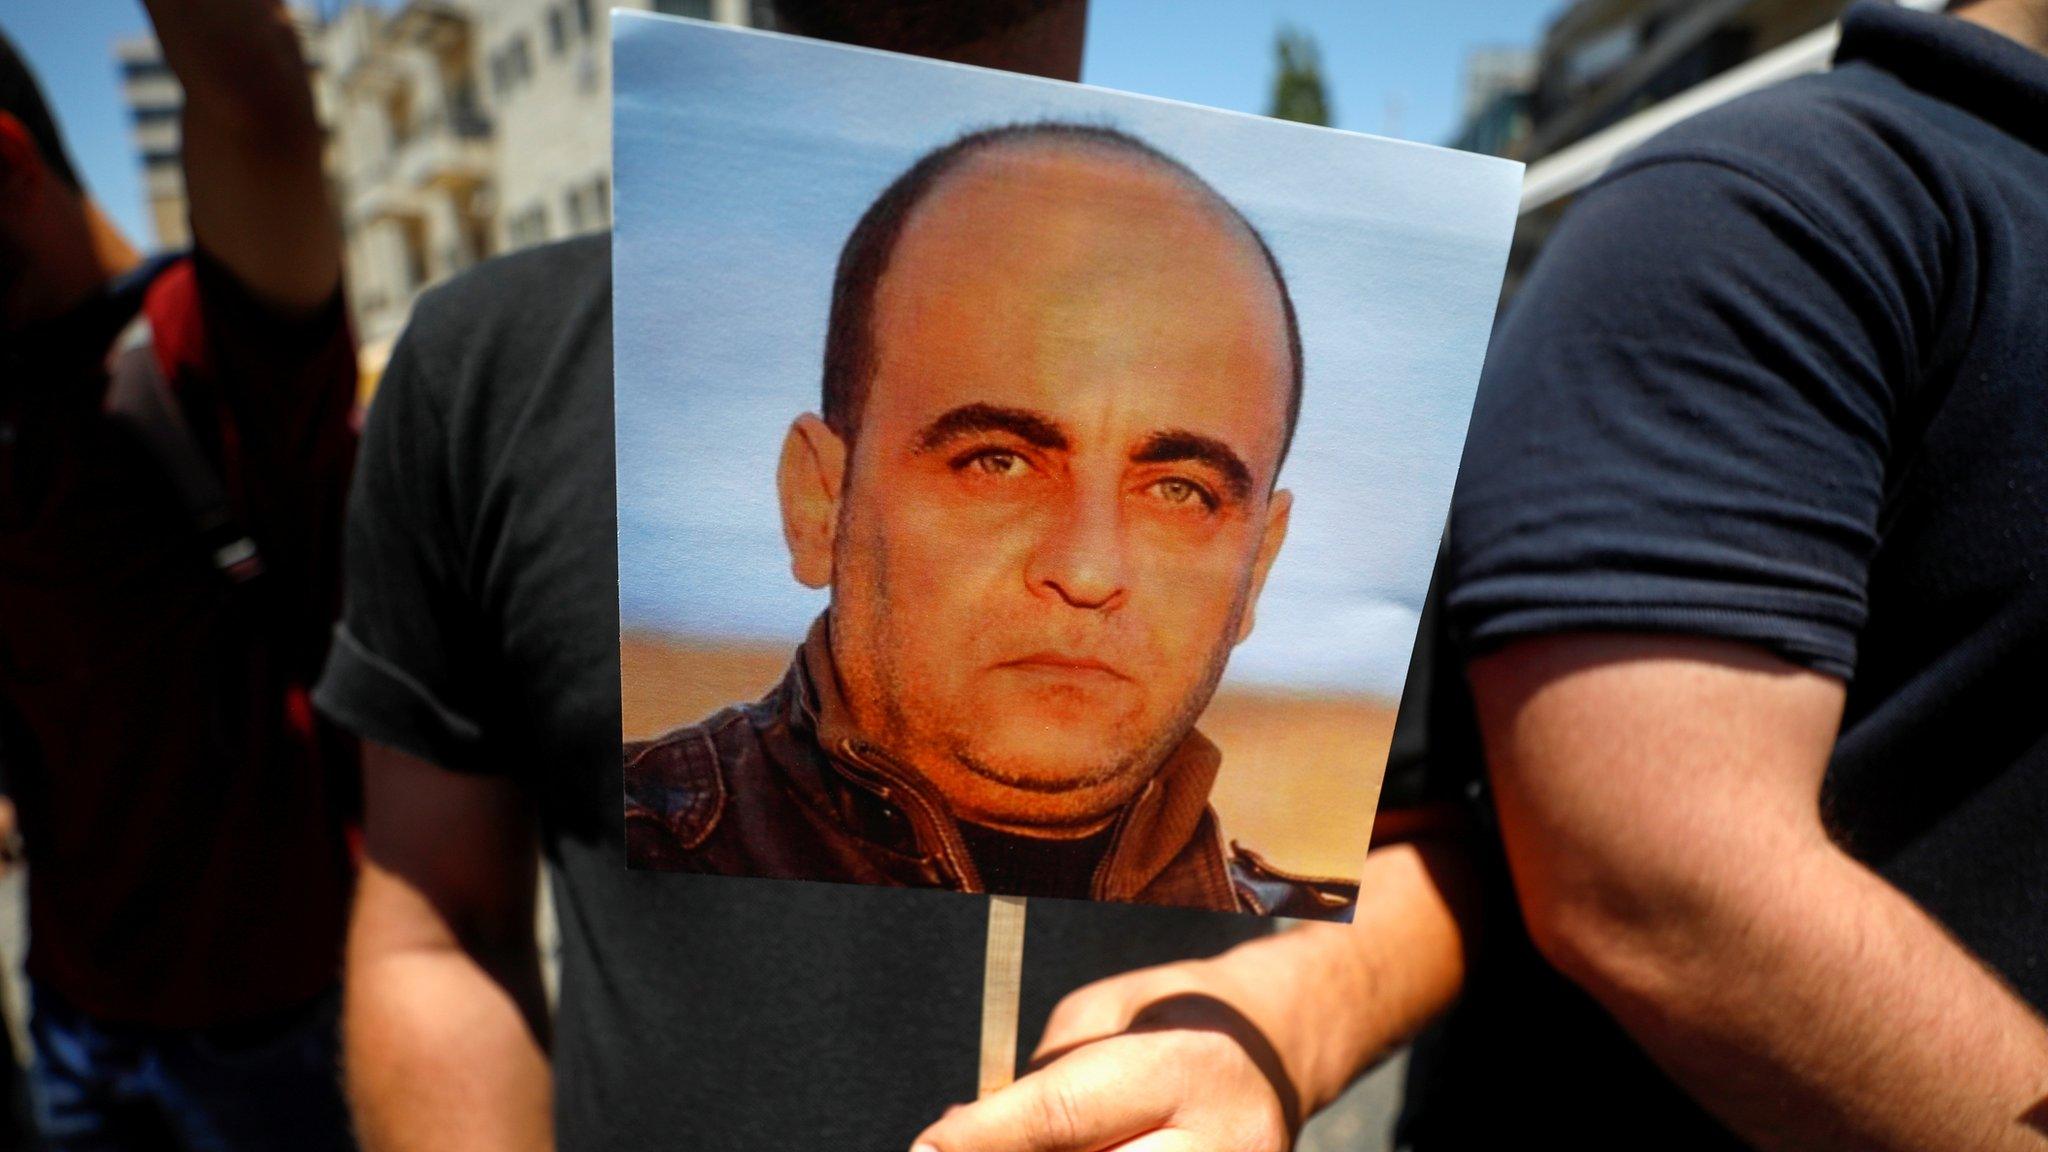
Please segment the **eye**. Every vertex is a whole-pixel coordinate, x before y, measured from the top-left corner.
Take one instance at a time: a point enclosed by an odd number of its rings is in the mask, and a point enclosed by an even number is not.
[[[1178,477],[1168,477],[1155,482],[1150,487],[1151,492],[1165,502],[1176,507],[1198,506],[1211,511],[1216,507],[1216,499],[1206,489],[1192,481]]]
[[[969,454],[955,462],[954,467],[993,477],[1008,477],[1021,476],[1030,466],[1019,453],[1003,449],[982,449]]]

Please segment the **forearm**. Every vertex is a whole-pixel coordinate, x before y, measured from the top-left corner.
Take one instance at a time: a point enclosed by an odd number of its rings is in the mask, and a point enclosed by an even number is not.
[[[1245,989],[1246,1015],[1268,1032],[1300,1094],[1305,1116],[1335,1100],[1355,1077],[1445,1009],[1459,994],[1478,921],[1468,852],[1459,841],[1447,838],[1392,846],[1371,852],[1362,872],[1360,897],[1352,925],[1310,924],[1244,945],[1208,963],[1228,972],[1235,986]]]
[[[489,950],[415,939],[382,930],[377,905],[408,898],[391,887],[400,883],[371,866],[366,871],[347,967],[344,1031],[346,1084],[359,1135],[368,1152],[544,1151],[552,1148],[551,1075],[545,1048],[545,1008],[537,948],[528,939]]]
[[[2048,1028],[1912,901],[1830,845],[1822,843],[1717,896],[1688,902],[1689,914],[1676,924],[1636,925],[1614,932],[1611,943],[1559,957],[1676,1080],[1740,1135],[1761,1149],[2045,1149],[2048,1139]]]
[[[340,277],[340,234],[328,199],[322,163],[323,138],[298,37],[283,6],[272,0],[145,0],[167,63],[185,92],[181,144],[193,230],[199,241],[262,298],[286,310],[311,308],[329,298]]]
[[[282,133],[288,145],[317,139],[319,134],[304,59],[286,8],[275,0],[144,0],[168,67],[179,80],[187,108],[201,108],[209,118],[230,117],[243,119],[252,127]]]

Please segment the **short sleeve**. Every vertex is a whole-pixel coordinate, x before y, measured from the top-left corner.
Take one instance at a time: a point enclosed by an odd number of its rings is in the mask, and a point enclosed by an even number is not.
[[[350,496],[345,555],[344,609],[314,699],[320,710],[356,735],[460,772],[480,770],[480,732],[475,699],[482,655],[472,598],[466,593],[467,534],[456,508],[451,438],[434,392],[448,383],[437,379],[415,324],[399,341],[369,409]]]
[[[1848,679],[1866,611],[1866,570],[1880,528],[1895,385],[1912,371],[1911,294],[1875,247],[1858,238],[1852,213],[1834,213],[1798,185],[1709,155],[1672,155],[1637,161],[1582,196],[1559,227],[1496,337],[1484,375],[1452,512],[1446,606],[1453,635],[1470,655],[1531,634],[1578,631],[1676,632],[1758,644],[1797,664]]]

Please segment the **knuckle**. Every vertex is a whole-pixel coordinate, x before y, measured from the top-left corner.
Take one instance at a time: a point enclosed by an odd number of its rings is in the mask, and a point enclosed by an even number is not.
[[[1048,1017],[1045,1032],[1049,1035],[1062,1034],[1072,1029],[1079,1020],[1083,1018],[1089,1007],[1088,1001],[1083,998],[1088,994],[1086,989],[1068,996],[1057,1003]]]
[[[1082,1103],[1072,1086],[1064,1083],[1055,1083],[1046,1086],[1034,1099],[1034,1113],[1032,1121],[1039,1147],[1050,1150],[1068,1148],[1079,1140],[1082,1130]]]

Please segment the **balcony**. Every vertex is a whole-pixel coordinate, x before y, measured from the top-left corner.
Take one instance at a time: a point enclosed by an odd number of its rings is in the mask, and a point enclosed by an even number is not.
[[[394,167],[395,182],[404,188],[418,190],[473,187],[490,181],[492,166],[492,146],[488,134],[457,132],[444,123],[429,126],[412,136],[397,150]]]

